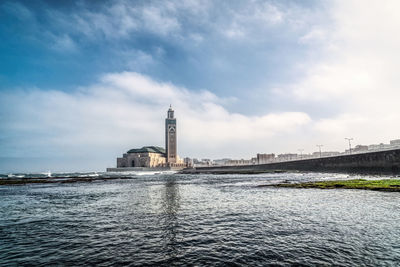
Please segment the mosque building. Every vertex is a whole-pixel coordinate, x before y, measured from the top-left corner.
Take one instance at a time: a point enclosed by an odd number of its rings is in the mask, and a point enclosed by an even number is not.
[[[187,167],[183,160],[177,155],[177,126],[176,119],[174,116],[174,111],[170,105],[165,122],[165,149],[157,146],[145,146],[141,148],[131,149],[121,157],[117,159],[117,168],[109,168],[108,171],[120,171],[126,168],[180,168]]]

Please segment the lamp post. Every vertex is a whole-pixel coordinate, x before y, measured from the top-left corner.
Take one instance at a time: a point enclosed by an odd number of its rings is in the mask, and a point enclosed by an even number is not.
[[[353,138],[345,138],[345,140],[348,140],[349,144],[349,153],[350,155],[352,151],[351,150],[351,140],[353,140]]]
[[[298,150],[300,153],[300,157],[302,160],[302,151],[303,153],[304,149],[298,149]]]
[[[322,156],[321,147],[323,147],[323,145],[317,145],[318,148],[319,146],[320,159]]]

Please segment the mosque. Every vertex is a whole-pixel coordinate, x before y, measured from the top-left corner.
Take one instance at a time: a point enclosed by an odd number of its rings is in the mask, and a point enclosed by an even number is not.
[[[131,149],[121,157],[117,158],[117,168],[108,168],[107,171],[116,171],[133,170],[147,168],[156,168],[177,169],[187,167],[177,154],[177,126],[176,119],[174,116],[174,111],[170,105],[165,122],[165,149],[157,146],[145,146],[141,148],[137,148]]]

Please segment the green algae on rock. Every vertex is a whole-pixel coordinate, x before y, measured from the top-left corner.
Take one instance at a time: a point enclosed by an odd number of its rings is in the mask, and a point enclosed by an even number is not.
[[[275,187],[298,188],[309,188],[332,189],[338,188],[343,189],[361,189],[365,190],[388,191],[396,191],[400,192],[400,179],[386,179],[376,180],[356,179],[351,180],[325,181],[310,182],[300,183],[284,183],[268,185],[261,185],[258,187]]]

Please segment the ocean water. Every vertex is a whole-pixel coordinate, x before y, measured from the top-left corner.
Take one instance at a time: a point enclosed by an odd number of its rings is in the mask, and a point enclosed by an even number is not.
[[[400,266],[400,194],[395,192],[382,192],[338,189],[332,190],[256,187],[260,185],[285,181],[290,182],[339,179],[349,179],[347,174],[291,173],[246,175],[186,175],[170,173],[145,173],[115,174],[96,173],[78,174],[59,174],[60,179],[67,177],[120,177],[120,179],[72,183],[36,184],[17,186],[0,186],[0,266],[13,266],[28,265],[39,266],[60,265],[85,266],[89,265],[108,266],[124,265],[137,266],[238,266],[294,265],[315,266]],[[12,174],[27,177],[37,177],[32,174]],[[1,179],[8,179],[13,176],[6,174]]]

